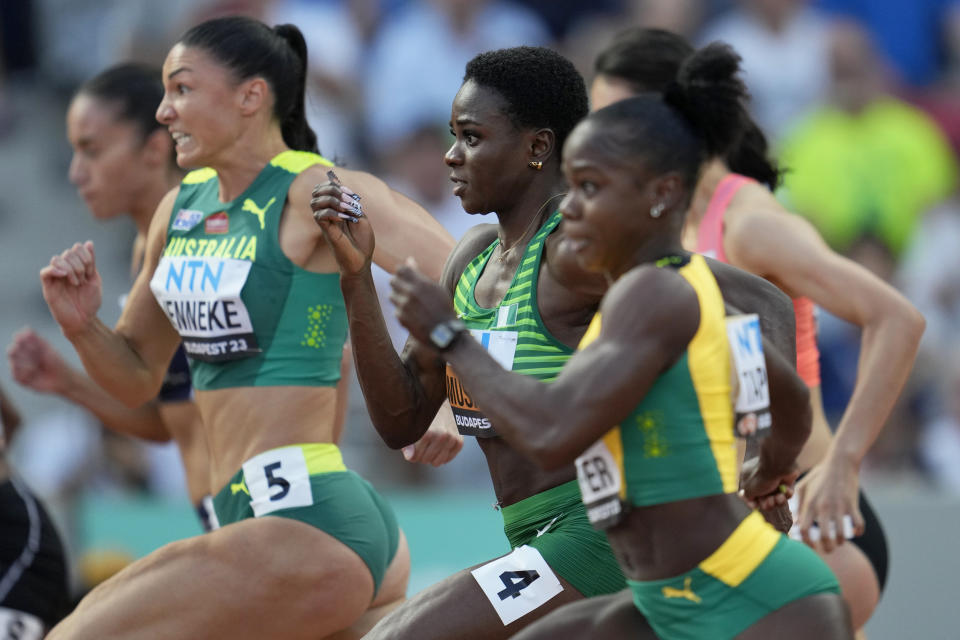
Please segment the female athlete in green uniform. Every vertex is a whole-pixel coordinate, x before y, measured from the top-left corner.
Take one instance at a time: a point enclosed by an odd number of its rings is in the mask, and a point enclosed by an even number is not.
[[[540,381],[555,377],[584,333],[605,287],[602,277],[585,274],[571,259],[562,260],[557,205],[566,187],[559,169],[559,151],[571,128],[587,111],[583,81],[569,61],[546,49],[521,47],[482,53],[467,64],[465,80],[452,105],[451,128],[457,138],[445,157],[455,189],[467,213],[497,212],[500,224],[479,226],[468,233],[451,255],[442,280],[446,298],[504,366]],[[504,638],[563,603],[622,589],[624,580],[605,538],[590,526],[576,484],[573,464],[547,472],[539,469],[496,433],[482,405],[472,402],[471,389],[441,362],[429,346],[410,340],[402,358],[392,356],[368,266],[374,244],[371,230],[362,219],[357,225],[340,220],[342,193],[334,184],[318,188],[314,208],[338,256],[358,373],[374,424],[389,446],[400,448],[420,438],[445,396],[449,398],[462,432],[475,436],[486,456],[509,544],[518,551],[455,574],[418,594],[371,631],[370,638]],[[788,300],[771,285],[731,268],[716,264],[743,309],[760,311],[765,326],[780,327],[780,344],[792,354],[792,316]],[[518,597],[512,597],[513,579],[535,570],[545,578]],[[743,277],[757,287],[744,286]]]
[[[388,506],[363,479],[346,469],[334,441],[337,381],[346,329],[334,258],[309,214],[312,187],[325,180],[331,164],[316,153],[316,139],[303,117],[307,54],[301,33],[290,24],[272,28],[251,19],[235,17],[208,21],[189,30],[170,51],[162,69],[165,93],[156,115],[173,136],[179,166],[194,169],[160,203],[148,233],[145,264],[114,330],[97,319],[101,288],[91,243],[77,244],[56,257],[41,272],[44,295],[56,320],[77,350],[90,376],[108,392],[133,406],[157,392],[165,364],[181,340],[187,352],[210,455],[210,478],[220,529],[204,536],[175,542],[138,561],[95,589],[49,637],[56,638],[296,638],[355,637],[403,597],[410,563],[406,545]],[[389,269],[414,251],[437,274],[452,240],[426,212],[367,173],[341,171],[363,194],[363,207],[352,207],[383,234],[375,259]]]
[[[603,274],[613,283],[577,352],[550,385],[505,371],[457,322],[443,291],[409,267],[398,271],[393,296],[401,320],[419,342],[431,342],[484,409],[502,437],[544,469],[564,468],[576,459],[581,490],[591,521],[605,528],[632,590],[634,602],[659,637],[667,639],[722,638],[769,638],[774,630],[780,638],[850,638],[849,622],[835,577],[809,548],[776,532],[736,496],[737,482],[731,390],[731,342],[726,335],[724,301],[704,258],[683,251],[680,240],[684,216],[706,151],[723,147],[738,130],[736,106],[744,91],[735,77],[738,59],[727,47],[709,47],[689,62],[688,75],[662,99],[650,96],[632,99],[593,114],[571,134],[562,164],[571,190],[563,202],[565,244],[588,270]],[[808,420],[780,420],[761,446],[760,464],[743,485],[748,497],[772,500],[782,482],[792,482],[795,458],[809,432],[806,389],[784,360],[769,356],[771,397],[787,398]],[[514,590],[532,589],[543,576],[526,574]],[[755,336],[738,349],[757,350]]]
[[[797,462],[805,476],[797,483],[799,533],[808,541],[815,520],[821,531],[834,531],[814,546],[836,574],[851,611],[854,628],[861,629],[875,609],[886,578],[886,545],[882,526],[859,489],[859,466],[885,423],[911,369],[924,327],[923,317],[900,293],[859,265],[831,251],[808,222],[787,212],[770,192],[778,185],[778,168],[767,157],[764,135],[752,121],[747,122],[747,132],[732,153],[710,158],[698,182],[684,230],[684,245],[771,280],[796,299],[798,370],[810,388],[814,419],[812,432]],[[645,91],[663,91],[677,76],[681,63],[695,51],[681,36],[659,30],[635,28],[618,35],[596,58],[596,76],[590,90],[594,109]],[[834,436],[823,412],[812,302],[862,328],[860,362],[854,393]],[[845,531],[844,518],[852,523],[852,531]],[[843,539],[853,536],[849,545]]]

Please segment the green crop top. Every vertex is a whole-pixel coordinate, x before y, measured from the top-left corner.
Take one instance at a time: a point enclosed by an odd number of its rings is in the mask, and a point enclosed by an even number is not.
[[[701,255],[665,261],[662,266],[673,268],[693,287],[699,299],[700,326],[683,355],[668,369],[662,373],[631,414],[576,460],[578,477],[589,519],[600,529],[615,523],[628,506],[647,506],[709,495],[734,492],[738,482],[731,393],[731,363],[723,298],[708,265]],[[581,350],[596,339],[602,326],[602,316],[598,312],[580,343]]]
[[[279,245],[279,225],[289,187],[298,174],[316,163],[331,167],[331,163],[317,154],[288,150],[276,156],[239,197],[228,203],[219,202],[219,176],[210,168],[193,171],[184,178],[171,215],[164,252],[149,286],[181,338],[189,360],[194,387],[199,391],[247,386],[335,386],[339,379],[342,349],[348,329],[338,273],[312,273],[290,262]]]

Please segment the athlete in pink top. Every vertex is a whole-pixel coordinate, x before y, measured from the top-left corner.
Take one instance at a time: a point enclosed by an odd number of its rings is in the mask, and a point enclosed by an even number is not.
[[[708,203],[699,226],[695,251],[726,263],[731,263],[724,249],[724,216],[731,202],[739,190],[748,184],[757,185],[756,180],[736,173],[729,173],[721,179]],[[819,352],[816,339],[816,323],[813,303],[807,296],[793,297],[796,323],[797,367],[799,375],[811,388],[820,386]]]
[[[812,433],[797,461],[800,469],[809,473],[797,485],[799,529],[805,541],[812,544],[811,534],[815,521],[824,533],[816,548],[835,572],[850,609],[854,628],[860,629],[876,607],[885,570],[885,546],[882,533],[874,546],[881,547],[880,560],[871,562],[858,546],[844,544],[844,516],[850,516],[856,536],[867,538],[859,491],[859,470],[861,462],[887,420],[911,370],[926,321],[901,294],[861,266],[831,251],[814,228],[805,220],[785,210],[770,192],[778,182],[779,172],[766,156],[766,139],[754,124],[731,153],[707,159],[690,205],[684,233],[684,244],[688,249],[714,250],[717,258],[768,279],[797,301],[798,368],[809,384],[814,418]],[[635,28],[619,35],[596,59],[597,74],[591,88],[591,108],[596,109],[641,92],[668,91],[676,80],[682,62],[695,51],[682,37],[665,31]],[[852,398],[833,436],[823,412],[818,373],[815,377],[810,361],[816,362],[811,300],[831,313],[862,328],[857,380]],[[870,521],[868,535],[881,527]],[[756,181],[734,173],[751,175]]]

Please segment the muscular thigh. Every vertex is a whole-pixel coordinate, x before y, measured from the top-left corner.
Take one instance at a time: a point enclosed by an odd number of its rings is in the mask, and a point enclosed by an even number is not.
[[[829,593],[819,593],[795,601],[767,615],[737,636],[737,640],[767,640],[774,637],[780,640],[808,640],[812,638],[819,640],[853,640],[853,634],[846,606],[841,596]]]
[[[492,563],[487,563],[457,573],[420,592],[382,620],[365,638],[369,640],[437,640],[453,638],[460,640],[494,640],[511,637],[523,628],[561,606],[583,598],[568,582],[551,571],[549,576],[541,570],[530,582],[532,569],[494,565],[488,577],[483,577],[488,587],[486,593],[471,571]],[[502,593],[504,602],[510,600],[512,605],[538,597],[528,595],[539,590],[539,580],[557,582],[561,591],[506,625],[488,595],[499,602]]]
[[[364,563],[354,552],[333,537],[306,524],[289,519],[265,518],[238,522],[208,534],[173,543],[135,562],[89,594],[73,614],[55,629],[51,637],[75,639],[121,637],[130,640],[167,637],[216,638],[319,638],[351,625],[367,608],[373,597],[373,578]]]
[[[656,636],[634,604],[631,591],[626,590],[613,594],[585,599],[562,606],[529,626],[515,636],[513,640],[558,640],[588,638],[602,638],[606,640],[628,639],[633,640],[656,640]]]

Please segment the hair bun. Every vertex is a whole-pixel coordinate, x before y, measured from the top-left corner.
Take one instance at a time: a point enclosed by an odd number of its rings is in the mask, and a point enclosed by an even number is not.
[[[746,88],[739,76],[741,57],[728,45],[716,41],[704,47],[686,59],[679,69],[676,81],[669,84],[664,92],[664,101],[679,112],[702,137],[709,155],[725,155],[742,135],[747,118],[744,104],[747,98]]]

